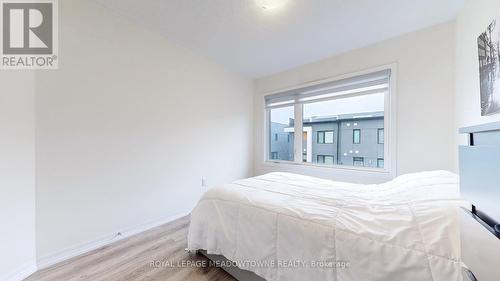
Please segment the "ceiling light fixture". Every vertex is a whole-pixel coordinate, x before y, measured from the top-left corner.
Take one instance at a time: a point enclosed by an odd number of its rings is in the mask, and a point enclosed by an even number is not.
[[[287,0],[256,0],[257,5],[263,9],[266,10],[276,10],[281,8],[286,5]]]

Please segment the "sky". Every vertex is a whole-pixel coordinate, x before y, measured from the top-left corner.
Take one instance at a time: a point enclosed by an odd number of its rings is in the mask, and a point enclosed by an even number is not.
[[[384,93],[380,93],[378,94],[374,94],[356,97],[355,97],[312,103],[304,104],[303,113],[303,118],[305,119],[313,117],[332,116],[343,114],[363,113],[367,112],[384,111]],[[271,121],[284,124],[288,124],[289,118],[294,118],[294,108],[292,106],[282,108],[272,109],[271,114]]]

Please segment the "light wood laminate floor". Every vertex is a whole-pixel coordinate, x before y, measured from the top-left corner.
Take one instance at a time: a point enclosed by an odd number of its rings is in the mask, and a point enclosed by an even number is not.
[[[206,261],[205,257],[199,254],[185,252],[187,244],[186,240],[189,223],[189,217],[185,217],[164,225],[130,237],[39,271],[38,271],[24,281],[67,281],[80,280],[105,281],[129,281],[136,280],[173,281],[188,280],[197,281],[220,280],[232,281],[236,280],[220,268],[210,267],[188,267],[184,265],[197,261]],[[152,265],[153,261],[163,261],[163,265],[158,264]]]

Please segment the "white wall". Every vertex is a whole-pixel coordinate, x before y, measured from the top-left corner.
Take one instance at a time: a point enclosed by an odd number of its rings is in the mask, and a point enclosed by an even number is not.
[[[340,172],[331,168],[306,168],[293,165],[272,165],[264,163],[264,147],[263,126],[264,122],[263,95],[269,92],[309,82],[367,69],[385,64],[397,63],[397,161],[397,174],[437,169],[453,170],[454,140],[453,102],[454,78],[454,22],[449,22],[392,39],[281,73],[260,79],[256,81],[255,118],[255,172],[259,174],[276,170],[283,170],[342,180],[365,182],[387,181],[387,177],[357,173]]]
[[[36,254],[35,253],[35,165],[34,108],[34,76],[32,72],[22,71],[12,71],[0,70],[0,220],[1,224],[0,231],[0,280],[20,280],[34,271]]]
[[[252,175],[253,85],[252,81],[227,71],[221,67],[189,51],[90,1],[60,1],[59,71],[39,71],[36,77],[37,133],[36,149],[37,181],[37,254],[42,266],[86,243],[111,237],[119,231],[189,212],[202,194],[201,177],[205,177],[209,186]]]
[[[477,38],[482,33],[495,17],[500,19],[500,2],[497,0],[467,0],[465,4],[464,8],[456,21],[456,73],[455,112],[456,126],[455,135],[457,136],[458,128],[468,126],[496,121],[500,121],[500,114],[488,116],[481,116],[480,107],[479,65],[478,56]],[[464,143],[467,137],[459,136],[458,143]]]

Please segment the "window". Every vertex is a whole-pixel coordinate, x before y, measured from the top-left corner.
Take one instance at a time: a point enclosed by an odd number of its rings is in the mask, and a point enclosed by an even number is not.
[[[364,166],[364,158],[362,157],[353,157],[353,166]]]
[[[318,162],[317,155],[338,155],[334,165],[353,166],[352,157],[363,157],[372,159],[373,168],[376,168],[375,161],[378,156],[384,154],[383,147],[378,146],[376,142],[377,129],[384,125],[384,93],[374,93],[360,96],[346,97],[310,102],[302,105],[302,110],[303,114],[302,123],[303,131],[308,133],[307,137],[303,138],[302,147],[308,155],[308,162],[323,164]],[[309,132],[316,132],[313,140],[309,136]],[[353,147],[353,138],[357,144]]]
[[[317,155],[317,163],[331,165],[335,164],[334,163],[334,156],[332,155]]]
[[[273,160],[294,161],[294,155],[293,133],[294,123],[294,108],[293,106],[271,109],[269,115],[269,132],[273,139],[269,139],[269,152],[269,159]]]
[[[359,129],[354,129],[353,132],[353,144],[360,144],[361,142],[361,130]]]
[[[378,144],[384,143],[386,124],[390,124],[395,119],[386,119],[390,114],[390,79],[391,71],[388,69],[362,75],[291,90],[267,96],[265,98],[269,130],[269,144],[268,151],[278,152],[279,160],[293,161],[297,163],[314,163],[328,165],[359,166],[374,168],[385,164],[377,159],[391,159],[389,151],[385,151],[386,146]],[[274,134],[278,134],[278,141],[273,141]],[[295,137],[300,131],[302,138]],[[392,163],[384,165],[390,167]],[[287,133],[287,137],[281,135]]]
[[[378,144],[384,144],[384,130],[383,128],[379,128],[377,132],[377,140]]]
[[[382,158],[378,158],[377,161],[377,167],[380,168],[384,168],[384,159]]]
[[[320,144],[333,144],[334,142],[334,132],[332,131],[318,131],[317,134],[317,143]]]

